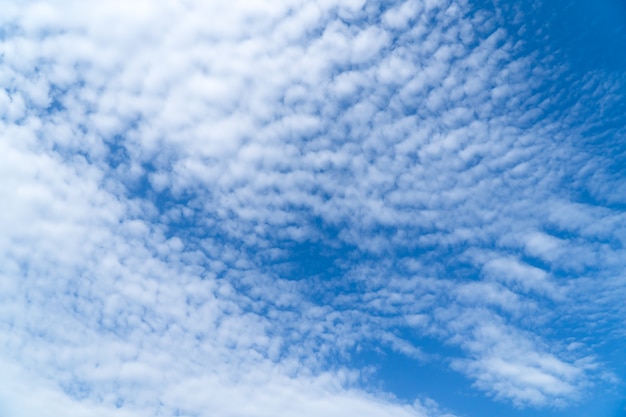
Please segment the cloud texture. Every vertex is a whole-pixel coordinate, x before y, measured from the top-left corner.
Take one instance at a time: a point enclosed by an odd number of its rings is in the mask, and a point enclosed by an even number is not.
[[[443,0],[377,2],[351,1],[111,1],[107,3],[59,1],[1,1],[0,34],[0,193],[4,205],[0,223],[0,355],[2,362],[0,409],[14,416],[90,415],[291,416],[449,416],[447,407],[427,398],[410,402],[376,388],[376,370],[357,366],[351,359],[361,350],[381,350],[459,371],[477,392],[519,407],[567,406],[582,400],[591,387],[616,381],[615,370],[597,347],[601,338],[616,341],[624,322],[625,183],[619,171],[625,129],[607,122],[622,104],[623,74],[603,68],[588,69],[582,77],[553,50],[538,50],[523,36],[529,11]],[[443,358],[433,344],[456,352]]]

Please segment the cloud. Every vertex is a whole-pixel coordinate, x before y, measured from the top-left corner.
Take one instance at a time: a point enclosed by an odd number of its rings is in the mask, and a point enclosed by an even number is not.
[[[452,362],[453,367],[475,378],[477,386],[491,392],[498,398],[510,398],[518,405],[541,405],[564,406],[584,388],[584,377],[585,367],[580,363],[573,364],[565,362],[549,352],[544,351],[529,337],[512,328],[508,328],[495,320],[482,317],[468,319],[464,317],[463,322],[469,321],[472,327],[470,339],[462,342],[470,352],[474,352],[475,358],[468,360],[456,360]],[[466,312],[464,316],[481,315],[485,312]]]
[[[521,406],[565,405],[579,399],[600,365],[583,353],[566,351],[572,340],[545,331],[562,316],[579,318],[588,313],[575,306],[590,302],[590,290],[601,287],[589,310],[623,320],[618,294],[623,294],[624,216],[618,205],[620,184],[602,164],[604,159],[579,150],[586,131],[555,108],[551,82],[567,70],[525,52],[495,12],[477,9],[463,1],[397,1],[385,6],[360,1],[276,2],[149,2],[90,4],[67,0],[46,4],[35,1],[9,5],[3,18],[0,108],[4,141],[0,145],[0,191],[3,200],[0,353],[23,368],[10,372],[36,374],[43,394],[74,405],[128,414],[251,415],[335,415],[350,410],[365,415],[443,415],[435,403],[407,405],[393,398],[367,393],[359,370],[350,366],[350,351],[370,342],[422,361],[433,359],[406,331],[460,348],[458,357],[444,359],[486,393]],[[595,101],[597,91],[614,91],[619,82],[601,86],[602,74],[591,74],[587,87],[569,108],[585,115],[582,104]],[[577,196],[585,191],[594,201]]]

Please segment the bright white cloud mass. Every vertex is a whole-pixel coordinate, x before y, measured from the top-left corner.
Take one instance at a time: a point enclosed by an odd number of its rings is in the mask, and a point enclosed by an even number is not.
[[[228,0],[0,1],[0,417],[96,416],[335,417],[623,416],[626,273],[626,131],[623,114],[626,107],[626,8],[618,1],[527,2],[424,0]]]

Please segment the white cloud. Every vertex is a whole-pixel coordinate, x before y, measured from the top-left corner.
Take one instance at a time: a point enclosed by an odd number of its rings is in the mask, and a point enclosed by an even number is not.
[[[534,405],[546,405],[562,407],[574,398],[579,398],[585,385],[584,368],[564,361],[549,352],[544,351],[528,335],[483,317],[464,318],[462,326],[468,324],[473,327],[470,338],[461,342],[476,356],[471,359],[454,360],[452,366],[476,379],[475,385],[492,393],[498,398],[512,399],[514,403],[521,406]],[[482,311],[475,314],[483,315]]]
[[[525,406],[577,400],[593,368],[558,350],[564,342],[533,332],[532,326],[551,322],[555,310],[568,312],[585,295],[554,277],[595,267],[613,278],[605,287],[623,294],[619,270],[623,267],[624,217],[619,211],[574,201],[558,186],[582,165],[571,158],[576,152],[576,130],[545,110],[535,86],[557,71],[519,54],[512,38],[488,12],[469,13],[469,4],[444,1],[398,2],[381,16],[364,1],[147,2],[86,3],[71,0],[45,3],[35,1],[3,4],[2,68],[0,165],[2,284],[1,355],[29,369],[11,371],[37,374],[43,396],[82,413],[83,406],[144,416],[152,412],[224,415],[335,415],[350,410],[363,415],[440,415],[433,405],[403,405],[365,393],[339,369],[330,369],[326,361],[369,339],[423,361],[423,350],[398,336],[395,329],[406,325],[461,348],[466,356],[452,365],[473,379],[477,388]],[[265,260],[287,264],[293,242],[315,242],[323,248],[347,248],[333,281],[324,288]],[[446,263],[464,263],[473,277],[457,277]],[[334,290],[353,281],[361,285],[356,293],[337,295]],[[399,253],[408,253],[416,267],[403,269]],[[326,306],[315,305],[311,292],[325,292]],[[368,257],[391,259],[369,269]],[[596,280],[579,281],[592,289]]]

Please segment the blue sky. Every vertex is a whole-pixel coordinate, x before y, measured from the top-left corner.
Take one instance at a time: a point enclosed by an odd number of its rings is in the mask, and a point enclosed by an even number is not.
[[[625,416],[626,226],[626,27],[626,5],[619,0],[530,2],[422,0],[210,1],[146,0],[109,2],[0,0],[0,197],[0,417],[92,416],[335,417]]]

